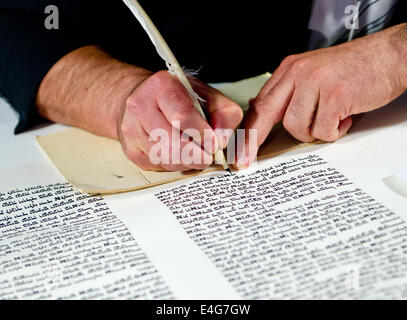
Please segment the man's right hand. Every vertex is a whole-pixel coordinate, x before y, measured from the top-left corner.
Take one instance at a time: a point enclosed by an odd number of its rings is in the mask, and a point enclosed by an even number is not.
[[[119,140],[128,158],[143,169],[163,171],[183,171],[193,169],[205,169],[212,161],[212,155],[216,150],[218,144],[220,148],[225,148],[228,140],[225,136],[225,131],[230,133],[238,126],[242,119],[242,111],[238,105],[219,92],[196,79],[190,81],[194,90],[205,102],[209,125],[193,107],[192,100],[178,79],[165,70],[154,74],[144,69],[124,63],[112,57],[97,46],[86,46],[73,51],[60,59],[49,71],[43,80],[37,93],[36,103],[38,112],[43,117],[53,121],[77,127],[101,136]],[[150,141],[150,135],[156,128],[168,134],[170,144],[168,150],[170,160],[166,163],[151,163],[149,154],[156,141]],[[181,141],[180,145],[181,149],[188,143],[190,153],[194,156],[184,160],[182,155],[173,157],[174,148],[179,148],[177,143],[173,143],[172,136],[174,132],[183,133],[194,139],[197,144]],[[224,131],[220,130],[221,137],[215,138],[215,129],[229,129]],[[204,141],[202,137],[206,131],[209,138]],[[188,129],[196,129],[195,134]],[[177,127],[173,128],[173,122]]]
[[[212,155],[220,148],[225,148],[227,144],[227,139],[216,135],[219,129],[230,129],[231,133],[239,124],[242,118],[242,111],[240,107],[217,90],[195,79],[190,80],[194,90],[205,102],[209,116],[209,124],[193,106],[193,101],[184,87],[177,78],[166,71],[161,71],[152,75],[136,87],[127,99],[121,110],[118,122],[118,136],[124,151],[129,159],[145,170],[164,171],[185,171],[193,169],[202,170],[212,163]],[[162,148],[168,153],[168,157],[161,155],[166,161],[156,162],[151,156],[154,146],[160,142],[167,143],[168,148]],[[154,139],[154,131],[169,138],[162,141]],[[183,151],[187,145],[189,155],[185,157]],[[189,141],[188,137],[193,138],[194,142]]]

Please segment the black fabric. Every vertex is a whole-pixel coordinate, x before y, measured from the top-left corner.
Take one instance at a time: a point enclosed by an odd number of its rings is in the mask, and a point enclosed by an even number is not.
[[[84,45],[98,44],[121,60],[156,71],[166,67],[159,58],[144,31],[121,0],[55,0],[51,3],[59,8],[60,30],[47,30],[43,24],[47,15],[43,12],[50,2],[43,0],[0,0],[0,91],[18,112],[21,118],[14,132],[20,133],[40,121],[34,103],[37,90],[44,76],[56,61],[69,52]],[[199,77],[206,82],[230,81],[272,70],[287,53],[302,51],[307,41],[307,22],[309,15],[310,2],[305,1],[303,5],[293,7],[280,1],[271,8],[263,1],[253,1],[249,4],[240,4],[234,1],[162,1],[146,0],[140,2],[162,33],[177,57],[181,65],[194,70],[202,67]],[[291,11],[290,18],[283,22],[278,18]],[[283,43],[286,37],[294,40]]]
[[[398,0],[392,21],[393,26],[394,25],[407,22],[407,1],[405,0]]]
[[[142,28],[121,0],[55,0],[51,2],[43,0],[0,0],[0,91],[18,112],[21,118],[15,132],[22,132],[37,123],[39,119],[35,106],[35,96],[41,81],[53,64],[70,51],[85,45],[98,44],[119,59],[154,71],[166,68]],[[231,81],[274,70],[285,56],[306,50],[309,36],[307,27],[311,8],[311,0],[301,1],[260,1],[256,0],[240,2],[234,1],[176,1],[139,0],[141,4],[150,16],[169,44],[182,66],[191,69],[200,69],[199,78],[208,82]],[[60,30],[47,30],[44,25],[45,16],[44,9],[49,3],[59,7]]]

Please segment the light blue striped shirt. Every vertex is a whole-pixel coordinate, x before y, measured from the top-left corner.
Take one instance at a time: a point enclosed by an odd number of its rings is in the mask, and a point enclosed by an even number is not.
[[[398,0],[313,0],[313,6],[309,26],[311,30],[311,37],[309,45],[309,50],[330,46],[340,41],[346,41],[349,36],[350,29],[349,22],[354,22],[349,15],[359,12],[358,17],[358,22],[359,26],[354,31],[354,37],[361,36],[382,30],[390,21],[396,4]],[[358,5],[360,1],[358,11],[354,11]]]

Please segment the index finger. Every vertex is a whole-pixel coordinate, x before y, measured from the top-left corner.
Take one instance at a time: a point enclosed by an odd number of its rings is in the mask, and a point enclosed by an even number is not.
[[[197,132],[199,134],[193,134],[192,139],[198,144],[207,152],[211,155],[217,151],[218,147],[217,139],[215,133],[208,123],[194,107],[193,102],[187,91],[177,78],[168,74],[168,79],[162,85],[161,89],[157,95],[157,105],[162,112],[169,123],[177,129],[181,131],[187,131],[191,133]]]
[[[274,125],[283,119],[286,108],[289,104],[294,91],[294,79],[282,77],[282,80],[273,87],[268,94],[261,99],[253,102],[253,107],[249,109],[243,123],[243,127],[245,130],[245,139],[244,143],[237,143],[237,152],[238,156],[237,161],[237,167],[240,169],[248,167],[254,160],[255,155],[249,155],[250,146],[249,145],[250,141],[248,133],[251,128],[257,131],[257,149],[266,139]]]

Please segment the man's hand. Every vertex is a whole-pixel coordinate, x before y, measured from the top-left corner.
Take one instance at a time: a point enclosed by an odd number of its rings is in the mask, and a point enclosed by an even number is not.
[[[240,107],[217,90],[195,79],[190,80],[194,90],[205,102],[209,116],[210,126],[193,106],[193,102],[186,90],[175,76],[170,75],[168,71],[161,71],[149,77],[136,88],[127,99],[122,109],[118,124],[118,134],[124,150],[129,159],[145,170],[165,171],[184,171],[194,169],[201,170],[212,164],[212,156],[218,148],[225,148],[228,142],[228,138],[221,135],[217,137],[215,133],[215,129],[229,129],[233,130],[239,125],[242,118],[242,111]],[[168,163],[153,164],[149,155],[151,150],[158,141],[151,140],[153,131],[158,129],[164,131],[165,135],[169,137]],[[190,128],[195,130],[196,136],[189,135],[197,143],[192,143],[184,138],[180,139],[181,134],[189,131]],[[190,151],[193,157],[182,158],[182,151],[189,143]]]
[[[177,170],[204,169],[212,162],[212,155],[218,147],[225,148],[229,139],[222,130],[215,132],[221,136],[216,138],[214,129],[236,129],[242,118],[242,111],[239,106],[217,90],[195,79],[190,80],[194,89],[205,101],[206,110],[209,115],[209,125],[193,107],[192,100],[178,79],[164,71],[154,74],[144,69],[118,61],[96,46],[87,46],[73,51],[62,58],[51,68],[43,80],[38,91],[36,104],[39,114],[53,121],[81,128],[95,134],[119,140],[126,154],[134,163],[147,170]],[[169,163],[151,164],[149,153],[155,141],[150,141],[150,134],[155,129],[164,130],[169,136]],[[172,150],[180,145],[172,140],[173,131],[179,136],[184,133],[180,146],[182,148],[188,144],[190,152],[194,157],[187,157],[187,164],[180,152],[178,157],[173,157]],[[185,129],[193,129],[200,133],[195,136],[191,135],[192,131],[185,133]],[[194,138],[194,143],[187,143],[189,137]],[[205,130],[209,139],[203,140]],[[173,123],[179,127],[172,128]]]
[[[271,79],[267,82],[251,105],[250,109],[244,121],[244,128],[249,129],[257,129],[257,148],[263,143],[274,125],[282,120],[284,126],[290,134],[300,141],[311,142],[316,139],[332,142],[343,136],[350,128],[352,124],[352,115],[369,111],[382,107],[403,93],[407,86],[407,24],[402,24],[372,35],[337,46],[304,53],[287,57],[274,73]],[[247,141],[244,152],[238,150],[237,168],[244,168],[254,161],[255,154],[248,155],[249,146]]]

